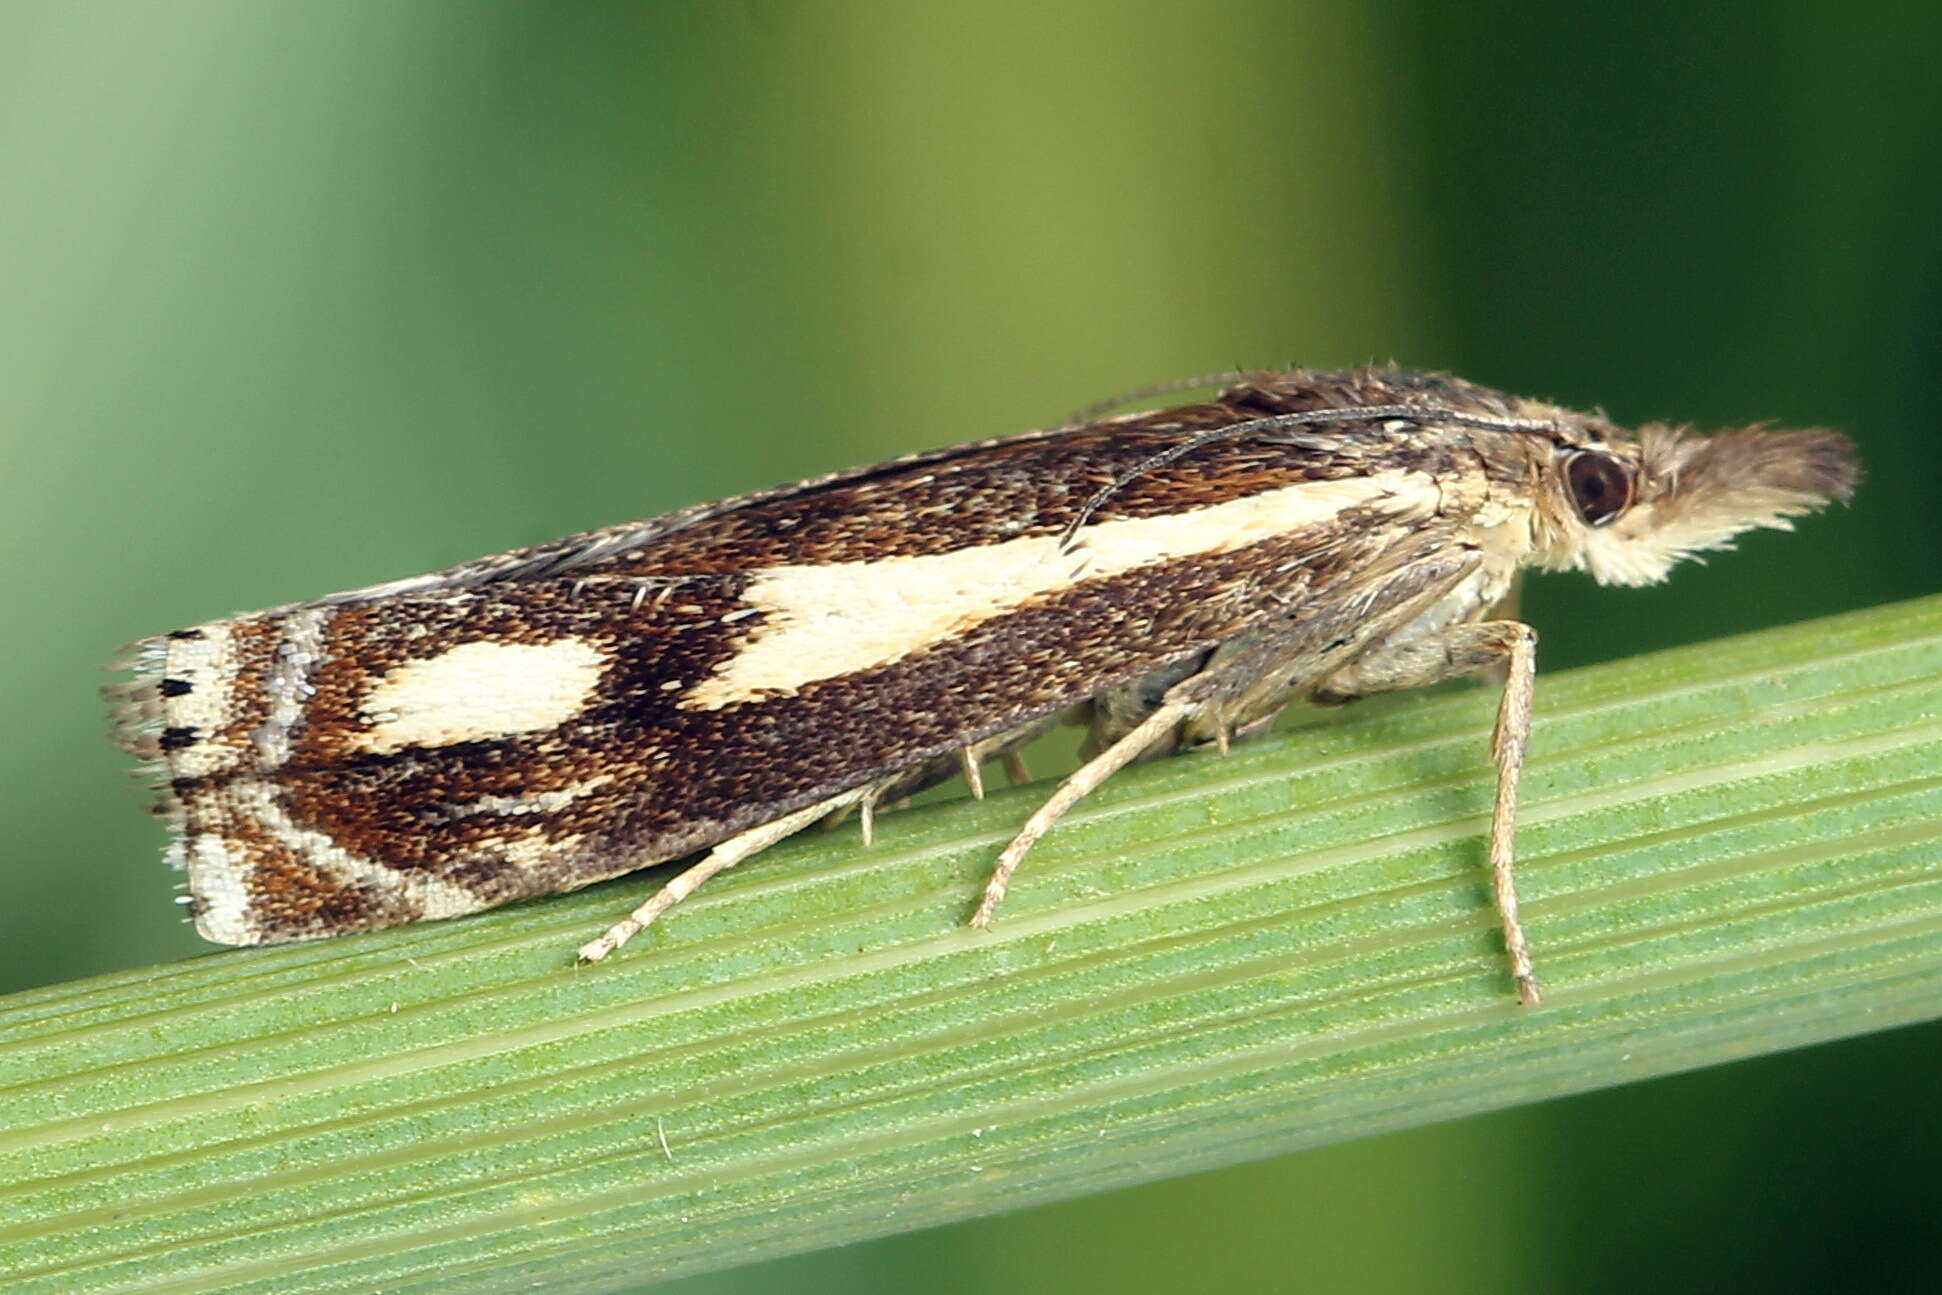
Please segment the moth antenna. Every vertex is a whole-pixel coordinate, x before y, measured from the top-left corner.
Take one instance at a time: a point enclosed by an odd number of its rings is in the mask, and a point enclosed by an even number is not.
[[[1207,445],[1228,439],[1286,427],[1395,418],[1419,422],[1434,421],[1490,430],[1540,434],[1559,441],[1562,431],[1550,421],[1483,415],[1439,407],[1395,404],[1330,408],[1266,416],[1203,431],[1144,460],[1100,489],[1086,502],[1061,534],[1060,544],[1063,548],[1111,496],[1143,475],[1178,460]]]
[[[1131,404],[1154,397],[1219,386],[1233,379],[1245,376],[1245,369],[1233,368],[1220,372],[1153,384],[1121,393],[1089,405],[1068,416],[1063,425],[1077,426],[1099,420]]]

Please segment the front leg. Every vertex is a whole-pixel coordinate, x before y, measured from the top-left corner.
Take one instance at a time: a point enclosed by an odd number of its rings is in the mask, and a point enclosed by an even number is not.
[[[1536,633],[1532,627],[1512,619],[1458,625],[1432,635],[1383,644],[1324,679],[1315,691],[1316,701],[1343,701],[1366,695],[1420,687],[1499,667],[1507,672],[1492,742],[1493,756],[1499,775],[1488,846],[1494,897],[1500,915],[1518,997],[1526,1005],[1541,1001],[1529,947],[1519,916],[1513,864],[1517,792],[1529,736],[1534,686]]]

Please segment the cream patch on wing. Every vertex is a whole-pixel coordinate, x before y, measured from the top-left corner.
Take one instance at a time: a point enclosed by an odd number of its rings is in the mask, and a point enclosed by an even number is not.
[[[471,741],[490,740],[554,728],[580,711],[592,699],[606,662],[606,654],[591,644],[573,637],[541,645],[466,642],[437,656],[410,662],[390,671],[368,692],[361,709],[368,727],[356,743],[359,750],[382,755],[411,747],[436,747]]]
[[[555,814],[572,806],[576,801],[616,781],[615,775],[599,775],[560,788],[530,791],[520,795],[489,795],[445,807],[443,811],[453,818],[466,818],[482,816],[503,817]]]
[[[763,613],[739,651],[681,699],[683,709],[712,709],[794,691],[811,682],[886,664],[1048,595],[1094,580],[1185,557],[1227,552],[1326,522],[1347,509],[1373,504],[1395,513],[1434,511],[1438,498],[1435,482],[1426,474],[1396,470],[1368,476],[1293,485],[1180,513],[1084,526],[1064,545],[1057,535],[1030,537],[932,555],[892,557],[868,562],[773,567],[755,574],[743,594],[746,608]]]

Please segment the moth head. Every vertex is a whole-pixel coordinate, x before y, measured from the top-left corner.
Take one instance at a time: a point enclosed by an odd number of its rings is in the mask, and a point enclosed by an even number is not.
[[[1827,430],[1786,430],[1752,427],[1705,436],[1661,425],[1646,425],[1633,440],[1615,432],[1608,440],[1588,419],[1583,443],[1558,445],[1544,484],[1540,512],[1541,543],[1554,565],[1586,570],[1605,584],[1642,585],[1658,582],[1681,558],[1728,547],[1738,533],[1760,527],[1791,529],[1791,518],[1849,498],[1859,475],[1855,456],[1847,438]]]

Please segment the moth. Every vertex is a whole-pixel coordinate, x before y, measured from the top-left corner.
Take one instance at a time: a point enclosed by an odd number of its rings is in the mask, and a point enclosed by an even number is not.
[[[1064,718],[1087,726],[1085,758],[1004,848],[972,922],[987,927],[1019,861],[1070,806],[1129,762],[1260,733],[1293,700],[1332,702],[1496,671],[1505,681],[1491,748],[1499,776],[1486,853],[1518,998],[1540,999],[1511,867],[1516,795],[1531,722],[1536,633],[1502,609],[1525,568],[1585,570],[1604,584],[1649,585],[1680,559],[1851,495],[1858,469],[1848,441],[1831,431],[1746,428],[1705,437],[1655,424],[1630,433],[1604,419],[1429,373],[1376,368],[1239,374],[1211,398],[906,457],[364,588],[176,631],[136,644],[114,697],[119,741],[157,772],[191,914],[204,938],[229,945],[301,940],[461,914],[705,853],[580,955],[601,960],[712,876],[815,822],[859,809],[866,841],[878,803],[959,774],[982,795],[981,771]]]

